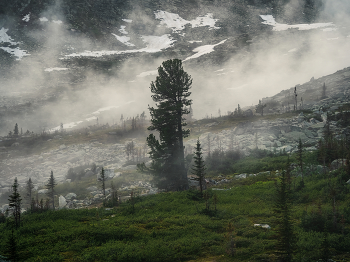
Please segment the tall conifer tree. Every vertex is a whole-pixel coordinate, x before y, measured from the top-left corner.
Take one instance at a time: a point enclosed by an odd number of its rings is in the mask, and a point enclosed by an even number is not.
[[[18,182],[17,181],[17,176],[14,181],[14,183],[12,187],[12,193],[9,197],[9,207],[12,213],[14,220],[15,227],[17,228],[20,226],[21,214],[21,202],[22,200],[18,190],[19,186]]]
[[[53,171],[51,171],[51,174],[47,184],[46,185],[47,190],[48,188],[48,192],[47,194],[50,199],[52,206],[53,210],[55,210],[54,197],[55,192],[54,188],[57,184],[56,185],[55,179],[53,175]]]
[[[153,94],[151,99],[156,103],[156,107],[149,107],[151,118],[151,125],[148,129],[152,131],[159,131],[159,141],[154,134],[148,135],[147,142],[151,150],[149,154],[152,160],[150,171],[154,176],[157,187],[169,190],[182,190],[188,188],[187,173],[185,166],[183,139],[189,135],[189,130],[182,129],[186,124],[183,116],[189,113],[188,107],[193,103],[189,98],[190,94],[189,90],[192,84],[192,79],[183,69],[181,60],[175,59],[165,61],[158,69],[158,75],[155,81],[151,83],[150,89]]]
[[[193,173],[196,177],[196,180],[199,181],[200,191],[202,193],[205,181],[205,170],[206,170],[204,162],[202,155],[201,146],[199,139],[197,141],[195,154],[194,159],[194,166],[192,169],[192,175]]]
[[[282,172],[279,183],[276,183],[276,195],[275,202],[274,211],[276,218],[277,245],[276,248],[277,254],[281,260],[281,261],[288,262],[292,261],[292,256],[294,252],[295,244],[295,235],[293,229],[293,225],[291,213],[292,212],[291,189],[291,181],[290,174],[289,159],[288,158],[287,170]]]

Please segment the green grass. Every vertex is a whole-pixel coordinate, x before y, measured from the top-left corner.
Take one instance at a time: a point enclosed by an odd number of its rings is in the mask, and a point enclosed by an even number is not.
[[[23,225],[16,233],[22,255],[28,261],[263,261],[275,261],[275,239],[273,205],[276,175],[267,175],[260,177],[252,177],[245,180],[235,181],[225,187],[232,187],[225,191],[216,190],[211,192],[218,195],[217,211],[214,211],[214,205],[211,201],[210,212],[205,212],[205,202],[192,200],[187,192],[172,192],[136,198],[134,207],[129,203],[124,203],[119,207],[111,210],[99,209],[68,210],[50,211],[40,214],[23,214]],[[306,187],[299,191],[294,191],[293,217],[298,238],[296,257],[302,257],[302,261],[316,261],[320,254],[323,232],[309,230],[305,221],[302,225],[302,219],[312,222],[321,205],[322,216],[327,219],[333,212],[327,189],[329,183],[335,183],[340,179],[321,175],[315,175],[305,178]],[[350,221],[350,209],[346,210],[350,204],[349,189],[344,184],[337,200],[337,219],[339,228],[332,231],[329,238],[333,259],[344,259],[350,247],[349,225]],[[227,252],[229,235],[228,228],[230,222],[234,228],[233,234],[236,247],[235,256],[231,257]],[[4,249],[4,244],[10,233],[9,223],[1,223],[0,228],[1,236],[4,241],[0,241],[0,255]],[[266,229],[252,226],[256,223],[268,223],[273,229]],[[345,223],[340,222],[341,214],[345,219]],[[341,225],[344,226],[344,236],[341,231]],[[297,185],[299,180],[295,178]]]

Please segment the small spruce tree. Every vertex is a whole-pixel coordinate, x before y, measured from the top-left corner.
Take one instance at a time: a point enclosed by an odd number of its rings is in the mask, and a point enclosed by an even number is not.
[[[301,140],[301,138],[299,138],[297,150],[296,158],[298,162],[298,164],[301,170],[302,180],[303,181],[304,181],[303,168],[303,156],[304,151],[303,144]]]
[[[291,214],[292,210],[291,191],[290,164],[288,158],[287,170],[282,172],[279,183],[276,182],[276,196],[275,200],[274,211],[276,218],[277,245],[276,248],[277,254],[281,260],[281,261],[288,262],[292,261],[292,256],[294,252],[295,239],[295,235],[293,229],[293,224]]]
[[[205,171],[206,169],[202,155],[201,147],[199,139],[197,141],[195,154],[193,158],[194,158],[194,166],[192,169],[192,175],[193,173],[196,177],[196,180],[199,181],[200,191],[202,194],[205,181],[204,179],[205,175]]]
[[[29,205],[31,203],[32,199],[32,194],[34,187],[34,185],[30,177],[29,180],[27,182],[26,187],[27,193],[27,197],[29,201]]]
[[[14,135],[17,136],[19,135],[19,132],[18,125],[16,122],[14,130]]]
[[[105,179],[106,181],[105,171],[103,167],[102,168],[100,175],[100,179],[102,183],[101,186],[101,187],[103,194],[104,198],[105,196]]]
[[[21,197],[19,193],[19,185],[17,181],[17,176],[14,181],[14,183],[12,187],[12,193],[9,197],[9,207],[12,213],[14,221],[15,228],[19,228],[20,224],[21,216],[21,201],[22,201]]]
[[[51,174],[47,184],[46,185],[47,190],[48,188],[48,192],[47,194],[50,199],[52,206],[53,210],[55,210],[54,197],[55,192],[54,188],[57,184],[56,185],[55,179],[53,175],[53,171],[51,171]]]
[[[261,116],[263,116],[264,109],[267,105],[266,104],[262,104],[262,102],[263,101],[259,100],[259,103],[256,107],[256,113],[261,113]]]
[[[19,255],[18,252],[18,244],[12,228],[12,230],[11,234],[5,243],[5,251],[4,255],[5,255],[7,261],[17,262],[20,261]]]

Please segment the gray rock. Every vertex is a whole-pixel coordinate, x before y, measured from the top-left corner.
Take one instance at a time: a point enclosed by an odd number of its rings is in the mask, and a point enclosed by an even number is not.
[[[68,200],[72,200],[77,198],[77,195],[74,193],[68,193],[65,198]]]
[[[295,142],[299,140],[299,137],[303,142],[306,141],[308,139],[306,135],[302,132],[293,131],[285,134],[283,135],[288,139],[292,141],[296,141]]]
[[[345,165],[346,165],[346,159],[338,159],[334,160],[331,164],[331,170],[335,170]]]
[[[61,195],[60,194],[59,201],[59,208],[64,208],[67,204],[66,198]]]
[[[238,179],[245,179],[247,176],[247,174],[239,174],[241,175],[236,175],[235,178]]]
[[[48,189],[42,189],[38,191],[38,194],[44,194],[48,193]]]
[[[84,177],[90,177],[94,176],[94,173],[90,170],[85,173]]]
[[[91,186],[86,189],[91,192],[93,191],[97,191],[99,189],[95,186]]]

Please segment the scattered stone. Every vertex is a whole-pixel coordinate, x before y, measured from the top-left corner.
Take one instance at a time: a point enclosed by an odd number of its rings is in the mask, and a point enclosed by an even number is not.
[[[99,189],[95,186],[91,186],[86,189],[91,192],[93,191],[97,191]]]
[[[59,201],[59,208],[64,208],[67,204],[66,198],[61,195],[60,194]]]
[[[38,190],[38,194],[47,194],[48,193],[48,189],[40,189],[42,190]]]
[[[333,161],[332,160],[331,166],[331,170],[335,170],[340,168],[341,167],[346,165],[346,159],[337,159]]]
[[[77,195],[74,193],[68,193],[65,198],[68,200],[73,200],[77,198]]]

